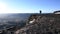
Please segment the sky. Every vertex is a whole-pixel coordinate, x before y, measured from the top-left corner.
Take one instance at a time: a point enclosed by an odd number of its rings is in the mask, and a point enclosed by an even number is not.
[[[0,0],[0,13],[39,13],[40,9],[42,12],[43,13],[53,13],[55,11],[60,10],[60,0]]]

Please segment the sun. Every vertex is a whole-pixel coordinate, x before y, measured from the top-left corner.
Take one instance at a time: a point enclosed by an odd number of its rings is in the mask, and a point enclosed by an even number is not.
[[[0,9],[5,9],[6,8],[6,4],[4,3],[0,3]]]
[[[4,3],[0,2],[0,13],[5,13],[6,8],[7,10],[7,5]]]

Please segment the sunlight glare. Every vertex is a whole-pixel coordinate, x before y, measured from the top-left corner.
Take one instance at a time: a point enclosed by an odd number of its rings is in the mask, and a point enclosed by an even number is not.
[[[0,13],[6,13],[7,5],[4,3],[0,2]]]

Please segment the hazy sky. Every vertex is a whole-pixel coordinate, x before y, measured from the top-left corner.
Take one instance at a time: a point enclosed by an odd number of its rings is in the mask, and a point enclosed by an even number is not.
[[[15,12],[20,13],[37,13],[35,12],[39,13],[39,10],[42,10],[43,13],[50,13],[56,10],[59,10],[60,8],[60,0],[0,0],[0,13],[17,13]]]

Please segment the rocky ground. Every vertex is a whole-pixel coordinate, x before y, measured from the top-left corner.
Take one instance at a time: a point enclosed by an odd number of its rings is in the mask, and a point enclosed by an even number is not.
[[[22,28],[22,32],[24,32],[22,34],[24,33],[24,34],[60,34],[60,18],[59,17],[60,17],[60,15],[43,15],[42,17],[41,15],[34,15],[30,17],[29,21],[27,22],[28,23],[28,25],[26,25],[25,29],[24,28]],[[32,24],[29,24],[30,19],[32,21],[34,19],[36,20]],[[27,29],[28,28],[28,29]],[[26,29],[26,30],[25,29]],[[24,31],[25,30],[25,31]]]

